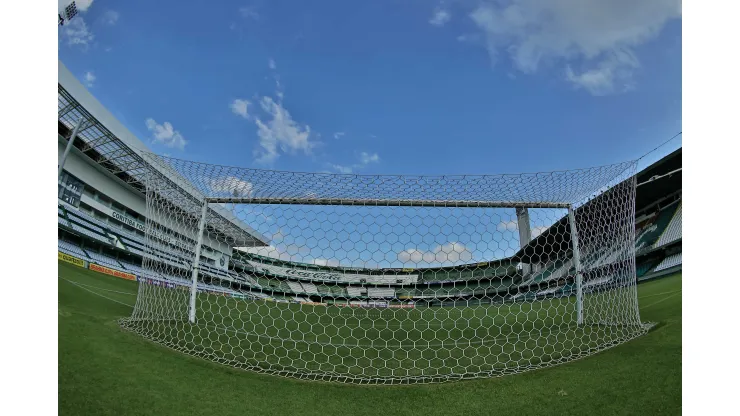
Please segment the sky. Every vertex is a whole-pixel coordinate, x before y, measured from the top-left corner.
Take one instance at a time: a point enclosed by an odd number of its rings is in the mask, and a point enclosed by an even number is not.
[[[107,109],[155,152],[178,158],[235,166],[292,171],[367,174],[487,174],[554,171],[603,165],[636,159],[681,131],[681,2],[674,0],[512,0],[298,1],[277,0],[205,1],[77,0],[79,15],[58,29],[59,58]],[[642,167],[682,145],[680,136],[644,159]],[[416,248],[434,254],[434,244]],[[60,11],[70,1],[59,0]]]
[[[599,0],[528,0],[284,1],[151,1],[77,0],[80,15],[59,29],[58,57],[122,123],[158,153],[186,159],[265,169],[371,174],[469,174],[534,172],[595,166],[634,159],[681,131],[681,6],[678,0]],[[681,144],[672,142],[662,155]],[[59,0],[60,8],[70,0]]]

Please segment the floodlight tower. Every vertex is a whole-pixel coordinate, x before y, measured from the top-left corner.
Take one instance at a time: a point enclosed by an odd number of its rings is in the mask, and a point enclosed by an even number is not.
[[[75,0],[68,5],[64,9],[61,13],[58,14],[58,25],[63,26],[65,22],[70,20],[77,15],[78,12]]]
[[[83,118],[81,117],[76,124],[70,137],[62,157],[58,164],[58,179],[60,179],[66,159],[73,145],[76,136],[83,122]],[[63,26],[65,22],[70,20],[78,14],[78,10],[75,1],[73,1],[65,7],[62,12],[58,14],[58,25]]]

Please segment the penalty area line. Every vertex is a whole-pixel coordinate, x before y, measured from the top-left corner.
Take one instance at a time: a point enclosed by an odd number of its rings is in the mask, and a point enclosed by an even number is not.
[[[655,305],[665,301],[676,296],[680,294],[681,293],[673,293],[673,294],[662,299],[656,301],[645,306],[640,307],[640,310],[643,310],[651,307]]]
[[[122,305],[130,307],[134,307],[134,305],[119,301],[96,292],[87,288],[83,285],[65,278],[64,278],[60,276],[57,277],[68,282],[80,288],[93,294],[109,300]]]

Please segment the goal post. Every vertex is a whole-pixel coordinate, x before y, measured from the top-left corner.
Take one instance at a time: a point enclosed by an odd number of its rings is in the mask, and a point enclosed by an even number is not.
[[[189,319],[190,323],[195,323],[196,319],[196,306],[197,286],[201,252],[203,241],[204,232],[205,228],[209,202],[207,198],[205,198],[201,210],[201,214],[198,226],[198,231],[192,264],[192,278],[190,294]]]
[[[121,321],[123,327],[178,351],[242,369],[304,379],[378,384],[423,383],[507,375],[578,359],[645,334],[647,326],[640,321],[635,288],[634,162],[570,171],[507,175],[386,176],[285,172],[222,166],[149,155],[150,170],[146,174],[146,238],[141,249],[144,259],[136,304],[131,316]]]
[[[571,236],[571,242],[576,283],[576,316],[578,326],[583,324],[583,309],[582,272],[580,260],[580,253],[577,228],[573,207],[569,205],[568,210],[568,219]]]

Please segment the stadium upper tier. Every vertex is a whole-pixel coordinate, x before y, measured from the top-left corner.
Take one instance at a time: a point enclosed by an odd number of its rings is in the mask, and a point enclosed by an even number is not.
[[[80,123],[72,152],[64,168],[67,174],[73,177],[74,186],[79,181],[84,186],[96,188],[101,193],[144,215],[144,178],[154,178],[170,185],[169,191],[178,193],[179,208],[186,222],[188,216],[198,217],[204,196],[187,180],[173,170],[164,168],[156,162],[157,156],[147,152],[147,147],[106,110],[68,70],[59,60],[58,65],[58,109],[59,151],[61,155],[73,130]],[[265,238],[238,219],[220,205],[214,204],[209,209],[213,230],[241,246],[262,246],[267,244]],[[180,233],[195,234],[193,227],[180,227]],[[68,190],[64,197],[79,203]],[[155,224],[159,218],[148,218]],[[84,198],[84,194],[79,192],[78,198]],[[124,195],[124,198],[116,198],[117,194]],[[60,199],[64,198],[60,189]]]

